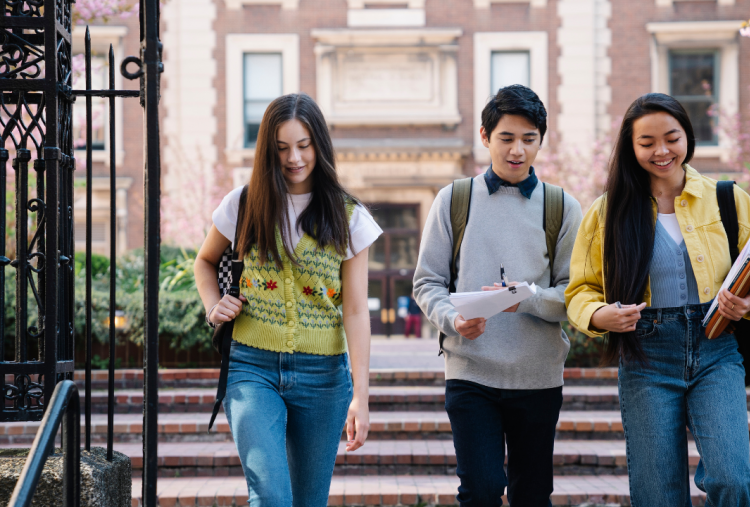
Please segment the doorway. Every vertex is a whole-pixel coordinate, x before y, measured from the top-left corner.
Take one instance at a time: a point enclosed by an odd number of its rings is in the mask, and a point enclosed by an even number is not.
[[[412,282],[417,261],[420,238],[418,204],[389,204],[369,204],[371,213],[384,232],[370,248],[369,261],[368,305],[370,312],[372,334],[386,336],[403,335],[405,327],[409,297],[413,288]]]

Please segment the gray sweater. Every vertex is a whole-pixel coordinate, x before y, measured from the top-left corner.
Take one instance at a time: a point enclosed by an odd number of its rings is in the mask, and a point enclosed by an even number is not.
[[[550,268],[543,225],[543,189],[540,181],[528,200],[516,187],[502,187],[490,196],[483,174],[474,178],[469,217],[459,255],[456,288],[458,292],[476,291],[500,281],[500,263],[503,263],[510,281],[536,283],[537,294],[522,302],[515,313],[500,313],[488,319],[484,334],[472,341],[460,336],[453,323],[458,314],[449,300],[450,265],[452,254],[452,235],[450,217],[452,185],[442,189],[435,200],[428,216],[422,239],[414,283],[416,300],[430,322],[447,335],[444,343],[446,379],[461,379],[496,388],[509,389],[537,389],[557,387],[563,385],[563,366],[571,344],[559,324],[567,319],[563,293],[569,281],[569,265],[575,239],[582,217],[580,204],[568,194],[564,194],[564,218],[557,245],[550,289]]]

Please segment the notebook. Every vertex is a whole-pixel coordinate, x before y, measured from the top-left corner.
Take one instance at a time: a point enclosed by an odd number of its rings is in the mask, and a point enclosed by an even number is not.
[[[750,242],[748,242],[743,249],[731,268],[721,287],[723,289],[727,289],[733,294],[745,298],[750,292]],[[706,329],[705,333],[708,338],[712,339],[722,334],[731,321],[718,313],[718,296],[713,301],[706,316],[702,322]]]

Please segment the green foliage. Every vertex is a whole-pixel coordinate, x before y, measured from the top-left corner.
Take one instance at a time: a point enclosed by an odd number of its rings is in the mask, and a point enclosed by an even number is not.
[[[97,354],[93,356],[91,361],[92,365],[92,369],[105,370],[109,368],[109,358],[99,358],[101,357]],[[121,358],[117,357],[115,360],[115,368],[118,369],[121,367]]]
[[[159,327],[160,341],[169,343],[172,348],[180,350],[199,345],[206,350],[210,349],[211,329],[204,324],[205,310],[196,289],[193,270],[194,252],[175,248],[163,248],[160,272]],[[131,341],[137,344],[143,344],[144,310],[143,298],[144,266],[143,251],[136,250],[118,258],[116,266],[116,309],[124,311],[126,322],[124,329],[117,331],[117,342]],[[92,338],[101,343],[107,343],[109,338],[109,260],[106,256],[92,255],[92,292],[91,296],[92,328]],[[75,275],[75,335],[77,347],[82,347],[85,339],[85,254],[77,253]],[[5,340],[12,350],[15,321],[15,278],[6,269],[5,300]],[[29,325],[36,324],[36,305],[29,290]],[[98,367],[108,368],[107,358],[95,360]],[[30,344],[30,358],[36,355],[36,344]]]
[[[601,337],[592,338],[587,336],[573,327],[567,322],[563,322],[563,329],[569,338],[571,346],[565,365],[568,367],[598,367],[604,348],[604,339]]]
[[[108,257],[98,254],[92,253],[92,273],[93,279],[108,274],[110,262]],[[85,252],[77,252],[75,255],[75,273],[76,277],[81,276],[81,277],[85,276],[86,258]]]

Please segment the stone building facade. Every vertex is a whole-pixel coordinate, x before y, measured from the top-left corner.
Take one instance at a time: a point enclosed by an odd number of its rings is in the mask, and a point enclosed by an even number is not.
[[[162,14],[165,69],[162,103],[163,185],[166,199],[176,202],[181,198],[202,224],[217,200],[207,189],[227,190],[246,181],[252,169],[256,128],[267,103],[280,94],[302,91],[314,97],[324,111],[336,146],[340,175],[347,188],[369,205],[386,233],[370,250],[371,309],[376,332],[399,333],[403,326],[398,299],[409,294],[422,226],[437,191],[461,175],[473,175],[487,167],[490,158],[479,137],[480,111],[496,87],[520,81],[536,90],[548,108],[551,144],[585,153],[613,127],[635,97],[653,91],[672,93],[686,103],[698,128],[700,142],[693,165],[715,175],[729,171],[728,139],[714,132],[710,111],[747,116],[750,93],[750,39],[738,36],[741,21],[750,17],[750,0],[176,0],[165,3]],[[142,245],[141,129],[137,102],[122,106],[122,185],[123,249]],[[96,41],[116,40],[121,55],[136,54],[138,32],[133,19],[120,26],[97,27]]]

